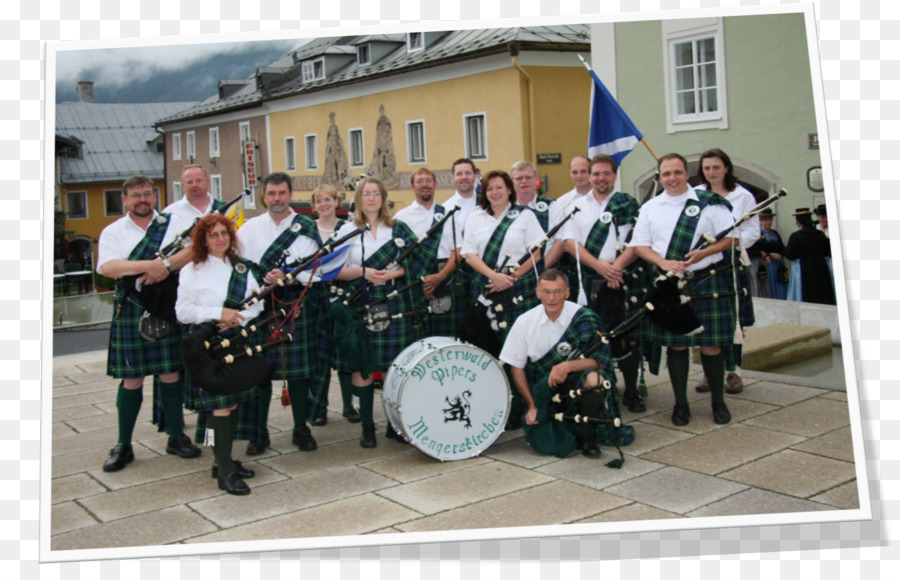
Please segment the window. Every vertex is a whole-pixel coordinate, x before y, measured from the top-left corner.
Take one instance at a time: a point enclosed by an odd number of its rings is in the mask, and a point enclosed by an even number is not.
[[[187,147],[187,153],[188,159],[192,164],[196,156],[195,143],[195,131],[188,131],[186,135]]]
[[[181,133],[175,133],[172,137],[172,144],[173,160],[182,160],[182,144]]]
[[[727,122],[724,57],[721,18],[687,20],[665,24],[663,30],[666,40],[666,79],[668,89],[666,93],[668,132],[716,128],[723,129],[728,127]]]
[[[364,152],[363,129],[361,128],[349,129],[350,157],[350,165],[353,167],[361,167],[365,165],[364,156]]]
[[[305,135],[306,169],[318,169],[317,154],[317,138],[315,134]]]
[[[173,193],[172,202],[180,200],[182,197],[182,189],[180,181],[173,181]]]
[[[125,214],[121,197],[122,193],[122,189],[117,189],[113,190],[104,190],[104,214],[106,217],[121,216]]]
[[[77,191],[75,192],[67,192],[66,197],[67,219],[80,219],[88,217],[86,191]]]
[[[313,60],[302,62],[302,81],[305,83],[324,79],[325,77],[324,56]]]
[[[407,122],[407,139],[408,157],[409,163],[424,163],[426,158],[424,120],[412,121]]]
[[[295,141],[294,137],[285,137],[285,169],[288,171],[292,171],[296,169],[295,152]]]
[[[487,159],[486,117],[484,112],[464,115],[464,124],[465,148],[467,157],[474,160],[482,160]]]
[[[243,142],[251,140],[250,123],[249,121],[244,121],[239,123],[239,131],[241,142]]]
[[[209,129],[209,136],[210,158],[220,157],[219,129],[218,127],[213,127]]]
[[[222,200],[222,179],[221,174],[210,174],[210,193],[214,199]]]
[[[407,40],[407,51],[412,52],[424,49],[424,42],[423,33],[419,32],[413,33],[408,33]]]
[[[367,44],[357,45],[357,63],[359,66],[363,66],[371,64],[371,51],[370,44],[366,43]]]

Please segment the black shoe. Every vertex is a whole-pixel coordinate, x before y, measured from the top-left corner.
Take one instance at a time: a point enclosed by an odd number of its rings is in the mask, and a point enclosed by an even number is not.
[[[521,428],[521,414],[511,414],[508,419],[504,429],[507,431],[511,431],[516,430]]]
[[[311,433],[308,425],[305,424],[295,427],[293,431],[292,442],[295,445],[302,451],[312,451],[317,449],[317,443]]]
[[[361,447],[368,448],[374,448],[377,446],[376,433],[376,429],[374,425],[368,427],[364,426],[362,428],[362,436],[360,439],[360,443]]]
[[[714,402],[712,404],[712,411],[715,424],[728,424],[731,420],[731,414],[724,402],[720,403]]]
[[[272,444],[270,439],[268,430],[266,430],[262,442],[258,443],[254,441],[250,441],[247,446],[246,454],[251,456],[263,454],[267,448]]]
[[[313,420],[312,425],[317,426],[325,426],[327,423],[327,414],[323,414],[318,416]]]
[[[349,410],[345,410],[342,414],[350,423],[357,423],[361,421],[361,417],[356,409],[351,407]]]
[[[223,477],[217,477],[219,490],[224,490],[228,493],[234,495],[247,495],[251,493],[251,490],[236,471],[232,471]]]
[[[644,412],[646,411],[646,407],[641,397],[636,390],[632,391],[626,390],[621,403],[626,406],[630,412],[637,413]]]
[[[253,470],[249,469],[243,467],[241,461],[233,460],[235,471],[241,479],[249,479],[255,477],[255,473]],[[214,462],[212,468],[211,478],[218,478],[219,471],[218,466],[216,462]]]
[[[408,441],[399,433],[395,430],[390,422],[388,422],[387,428],[385,436],[388,438],[393,439],[397,442],[401,444],[408,444]]]
[[[687,403],[679,404],[681,403],[676,403],[671,418],[673,424],[677,426],[683,426],[688,424],[690,420],[690,409]]]
[[[126,465],[134,460],[134,456],[132,446],[129,444],[118,443],[114,448],[110,450],[110,457],[105,462],[102,469],[107,472],[117,471],[123,469]]]
[[[180,457],[185,458],[192,458],[200,456],[202,452],[200,448],[193,444],[188,436],[183,433],[175,438],[169,438],[166,450],[167,454],[176,454]]]
[[[581,445],[582,454],[587,457],[594,459],[599,457],[601,453],[596,440],[596,436],[593,433],[586,435],[582,438]]]

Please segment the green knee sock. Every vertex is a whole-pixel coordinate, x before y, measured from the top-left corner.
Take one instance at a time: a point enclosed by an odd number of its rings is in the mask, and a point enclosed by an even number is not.
[[[269,381],[258,387],[258,401],[259,399],[258,412],[257,435],[256,443],[261,444],[265,437],[273,390],[272,382]]]
[[[725,357],[721,352],[716,355],[705,355],[701,354],[701,363],[709,383],[712,401],[721,403],[724,402],[724,385],[725,363]],[[722,347],[726,349],[731,347]]]
[[[667,354],[667,359],[668,371],[674,394],[676,404],[687,404],[687,382],[689,370],[689,349],[675,350],[668,347]]]
[[[637,385],[639,366],[641,359],[640,347],[636,344],[630,344],[629,354],[624,358],[618,361],[619,368],[623,376],[623,380],[626,393],[636,391]]]
[[[349,411],[352,407],[353,388],[352,383],[352,375],[349,373],[343,373],[339,372],[338,375],[341,393],[343,409],[344,412]]]
[[[214,433],[214,439],[213,452],[218,468],[219,476],[223,477],[234,470],[235,468],[231,455],[234,437],[234,427],[232,416],[236,416],[236,412],[228,416],[220,416],[210,415],[207,424],[208,429],[212,429]]]
[[[360,407],[359,411],[361,419],[362,426],[367,427],[374,426],[374,387],[370,385],[365,387],[352,387],[354,393],[359,399],[360,403]]]
[[[175,382],[171,383],[160,381],[160,392],[161,402],[166,418],[166,431],[172,438],[180,436],[183,433],[184,423],[182,407],[183,397],[183,381],[180,379]]]
[[[288,380],[288,392],[291,399],[291,408],[295,427],[305,425],[307,420],[309,389],[308,381],[302,380]]]
[[[118,424],[119,436],[118,443],[131,445],[133,433],[138,415],[142,404],[143,396],[142,387],[137,389],[126,389],[122,381],[118,388],[116,403],[118,414]]]

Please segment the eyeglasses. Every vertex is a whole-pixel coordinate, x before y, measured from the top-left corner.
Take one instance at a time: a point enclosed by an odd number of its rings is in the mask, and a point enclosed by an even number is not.
[[[533,175],[524,176],[520,175],[513,178],[514,181],[529,181],[533,180],[537,177]]]
[[[606,171],[602,172],[597,172],[590,174],[593,176],[598,177],[600,176],[605,177],[609,177],[613,175],[614,175],[614,173],[610,171]]]
[[[207,234],[207,238],[212,240],[216,240],[221,238],[226,239],[230,237],[229,231],[223,231],[221,232],[211,232]]]
[[[142,199],[140,198],[149,199],[155,196],[155,191],[147,191],[141,192],[130,193],[126,196],[131,199]]]
[[[558,297],[564,295],[567,289],[553,289],[553,290],[542,288],[538,290],[541,295],[549,297],[550,296],[554,296]]]

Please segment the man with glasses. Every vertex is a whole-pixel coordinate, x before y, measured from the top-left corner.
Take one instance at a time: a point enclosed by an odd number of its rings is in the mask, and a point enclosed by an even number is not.
[[[226,202],[214,198],[209,192],[210,181],[207,171],[199,165],[186,165],[183,171],[181,182],[183,197],[164,208],[165,213],[177,215],[190,223],[223,206]]]
[[[118,418],[118,441],[103,467],[104,471],[119,471],[134,459],[132,436],[143,399],[143,383],[146,376],[159,376],[161,409],[157,415],[164,419],[169,438],[165,452],[185,458],[197,457],[202,453],[183,432],[181,360],[180,347],[181,334],[177,328],[167,336],[154,341],[144,338],[139,331],[139,325],[144,309],[122,278],[136,276],[145,285],[160,283],[190,260],[190,250],[183,250],[168,259],[157,258],[156,252],[174,239],[175,235],[190,225],[169,214],[155,212],[157,196],[149,177],[138,174],[130,176],[123,184],[122,203],[127,213],[104,229],[99,237],[97,273],[118,280],[114,302],[114,316],[111,322],[107,374],[120,380],[116,402]]]
[[[535,213],[542,228],[546,233],[564,218],[562,207],[555,199],[537,193],[538,179],[536,167],[529,161],[521,160],[512,165],[510,175],[513,181],[516,194],[516,203],[529,208]],[[567,227],[563,227],[542,249],[542,262],[539,266],[539,270],[552,267],[563,254],[563,246],[562,242],[568,235]]]
[[[541,303],[518,318],[511,329],[499,357],[501,361],[509,365],[515,387],[521,395],[525,405],[524,424],[526,441],[536,450],[564,457],[577,446],[586,457],[597,458],[600,454],[597,439],[597,427],[589,423],[579,423],[573,436],[571,424],[555,422],[550,398],[553,392],[566,392],[570,389],[587,389],[577,403],[577,414],[588,417],[597,417],[603,408],[604,396],[597,387],[605,379],[614,384],[615,376],[612,370],[608,346],[597,350],[590,357],[569,359],[573,352],[585,348],[603,324],[592,310],[568,301],[570,295],[568,282],[564,274],[558,270],[551,268],[540,274],[536,294]]]

